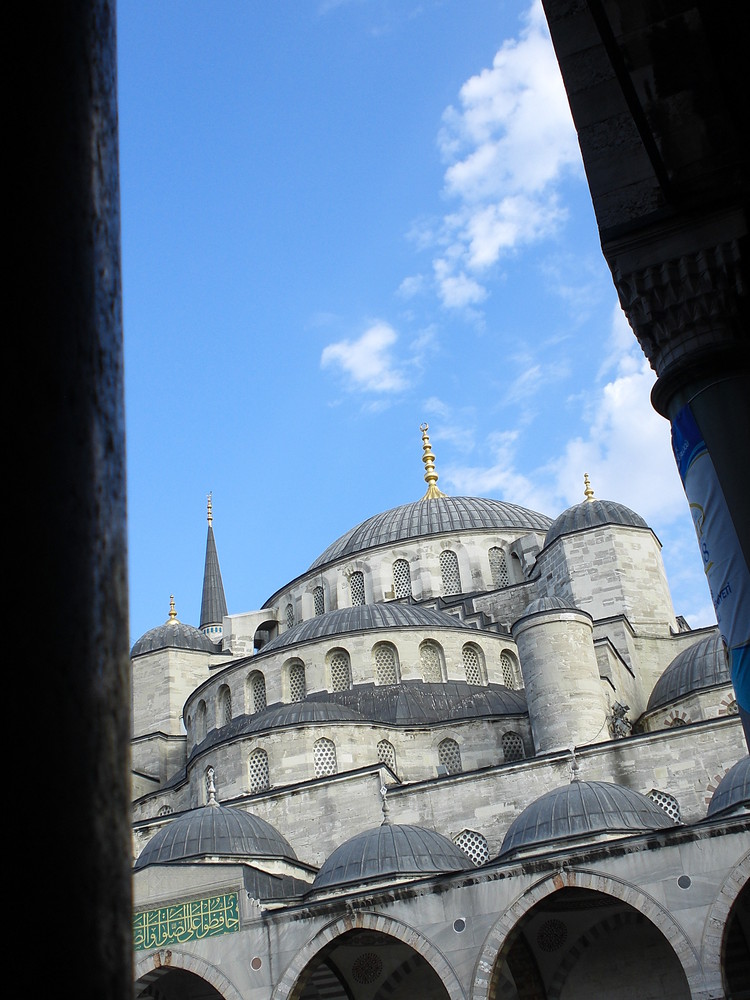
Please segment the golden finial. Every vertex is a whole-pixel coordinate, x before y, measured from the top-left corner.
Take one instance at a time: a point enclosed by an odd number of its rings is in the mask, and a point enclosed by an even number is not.
[[[213,517],[212,516],[212,492],[209,492],[207,496],[207,516],[208,524],[211,525]]]
[[[432,451],[428,434],[428,424],[424,423],[419,426],[422,432],[423,450],[424,453],[422,459],[426,470],[424,478],[428,485],[428,489],[423,499],[444,497],[446,495],[439,490],[436,484],[438,479],[434,464],[435,456]]]
[[[170,595],[170,604],[169,619],[167,624],[179,624],[176,611],[174,595]]]
[[[584,475],[584,483],[585,487],[584,494],[587,501],[591,502],[595,499],[593,490],[591,487],[589,477],[586,472]]]

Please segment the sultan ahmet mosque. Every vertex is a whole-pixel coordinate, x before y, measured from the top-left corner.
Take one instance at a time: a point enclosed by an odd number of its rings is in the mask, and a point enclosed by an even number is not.
[[[425,496],[370,518],[339,537],[300,575],[280,587],[259,610],[228,615],[209,505],[201,618],[198,628],[179,621],[173,601],[167,619],[132,646],[135,996],[175,1000],[445,1000],[612,1000],[750,997],[750,765],[722,641],[716,628],[692,630],[673,608],[658,540],[643,518],[616,501],[598,499],[585,476],[583,500],[554,518],[495,499],[447,496],[440,490],[427,427],[422,425]]]

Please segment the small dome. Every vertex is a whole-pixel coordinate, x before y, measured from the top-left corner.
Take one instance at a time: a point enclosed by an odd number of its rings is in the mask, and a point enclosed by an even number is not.
[[[274,706],[252,717],[251,722],[243,731],[248,733],[308,723],[327,723],[343,721],[366,721],[363,715],[355,710],[332,701],[303,700],[295,703]]]
[[[238,809],[212,804],[185,813],[168,823],[157,832],[146,845],[136,861],[135,868],[140,869],[152,864],[186,863],[210,856],[229,857],[280,857],[296,860],[296,855],[286,839],[270,824],[261,818]]]
[[[493,499],[443,496],[432,498],[425,498],[375,515],[351,529],[328,547],[310,566],[310,570],[318,569],[341,558],[354,555],[381,545],[432,535],[461,531],[492,531],[497,530],[546,531],[551,522],[545,515],[508,503]]]
[[[263,646],[257,655],[261,656],[274,651],[306,642],[343,634],[378,629],[411,628],[444,629],[468,629],[456,616],[416,605],[392,603],[379,604],[363,605],[331,611],[295,625]]]
[[[746,756],[731,767],[719,784],[713,794],[706,815],[713,818],[720,814],[729,812],[743,805],[746,809],[750,808],[750,756]]]
[[[360,883],[366,880],[408,876],[417,877],[469,868],[470,864],[461,849],[448,838],[436,832],[418,826],[384,823],[378,827],[356,835],[336,848],[321,867],[313,882],[313,891],[329,887]]]
[[[525,617],[532,614],[550,611],[580,611],[575,605],[555,595],[551,595],[538,598],[530,602],[526,607],[520,617]]]
[[[613,501],[593,499],[595,500],[585,500],[569,508],[557,517],[547,531],[544,546],[548,546],[560,536],[603,525],[622,525],[643,528],[649,527],[642,517],[623,505]]]
[[[202,632],[193,626],[182,623],[174,619],[149,630],[134,643],[130,654],[131,658],[163,649],[172,648],[217,653],[217,646]]]
[[[686,694],[720,684],[729,684],[731,679],[729,665],[721,635],[715,632],[698,641],[678,654],[664,671],[655,686],[648,701],[647,713],[672,703]]]
[[[534,846],[545,847],[555,841],[599,834],[629,834],[671,827],[674,823],[661,808],[644,795],[620,785],[595,781],[572,781],[539,797],[516,818],[507,831],[500,852],[500,858]]]

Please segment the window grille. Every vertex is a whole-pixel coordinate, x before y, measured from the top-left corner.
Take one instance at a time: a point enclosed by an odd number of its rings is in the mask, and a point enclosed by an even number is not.
[[[293,702],[299,702],[304,700],[306,696],[306,685],[305,668],[303,663],[297,661],[290,666],[289,675],[290,699]]]
[[[427,641],[420,646],[420,660],[423,678],[424,682],[438,682],[442,681],[442,677],[441,660],[439,648],[435,643]]]
[[[494,587],[500,588],[509,586],[510,582],[505,552],[500,547],[492,547],[488,553],[491,572]]]
[[[289,603],[286,607],[286,619],[287,627],[289,628],[293,627],[295,623],[295,619],[294,608],[293,604]]]
[[[484,836],[475,831],[465,829],[454,839],[454,843],[464,852],[474,865],[478,866],[489,860],[489,853],[487,840]]]
[[[396,598],[403,598],[411,596],[412,592],[411,583],[409,562],[403,559],[399,559],[394,562],[393,569],[394,593]]]
[[[324,591],[322,586],[318,586],[313,590],[314,608],[314,612],[315,616],[319,616],[325,614],[325,608]]]
[[[461,593],[461,586],[457,554],[451,550],[443,550],[440,555],[440,565],[442,578],[443,590],[445,595],[453,595]]]
[[[474,685],[481,685],[482,681],[480,658],[478,651],[472,644],[465,644],[462,651],[462,656],[466,679],[469,684]]]
[[[677,823],[682,823],[679,803],[676,798],[668,793],[653,789],[648,793],[648,797],[666,813],[671,818]]]
[[[362,572],[356,571],[350,575],[350,584],[351,606],[357,606],[365,605],[365,598],[364,577]]]
[[[503,734],[501,742],[505,761],[507,762],[521,760],[525,758],[525,754],[522,740],[519,734],[510,731]]]
[[[513,668],[513,663],[510,657],[507,653],[503,652],[500,657],[500,661],[504,685],[510,689],[515,689],[516,684],[515,677],[515,672]]]
[[[315,777],[337,774],[337,764],[335,744],[330,740],[326,738],[321,738],[314,743],[314,757]]]
[[[667,720],[665,724],[667,728],[676,728],[687,725],[687,720],[679,716],[676,716],[672,718]]]
[[[252,712],[257,713],[266,709],[266,689],[264,675],[257,671],[250,676],[250,688]]]
[[[373,653],[375,664],[375,680],[378,685],[396,684],[398,681],[395,650],[388,644],[381,643],[375,646]]]
[[[729,701],[726,707],[726,711],[727,715],[735,715],[739,714],[738,704],[736,698]]]
[[[342,691],[351,689],[351,671],[349,657],[345,651],[340,650],[333,653],[330,658],[331,684],[332,691]]]
[[[378,761],[379,761],[387,765],[395,771],[396,763],[395,750],[392,744],[387,740],[381,740],[377,745],[377,749]]]
[[[457,742],[449,737],[440,742],[438,749],[438,756],[439,764],[443,766],[447,770],[448,774],[454,774],[461,773],[462,769],[460,750]]]
[[[228,687],[222,687],[220,695],[220,702],[219,725],[224,726],[231,722],[232,718],[232,706],[231,693]]]
[[[250,785],[251,793],[258,793],[268,790],[270,786],[268,757],[266,751],[261,748],[257,748],[250,754],[249,761]]]
[[[160,808],[158,812],[158,816],[162,816],[169,815],[173,813],[173,808],[169,805],[165,805]]]

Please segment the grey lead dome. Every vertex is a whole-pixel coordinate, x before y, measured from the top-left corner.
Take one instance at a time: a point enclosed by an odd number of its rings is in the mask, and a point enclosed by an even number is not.
[[[174,620],[150,629],[135,642],[130,653],[131,659],[146,653],[154,652],[161,649],[174,648],[207,652],[216,652],[216,648],[209,638],[202,632],[193,626]]]
[[[664,671],[654,687],[648,702],[647,711],[651,711],[669,704],[689,693],[716,685],[729,683],[731,679],[728,660],[720,633],[716,632],[700,640],[678,654]]]
[[[622,525],[648,529],[648,525],[642,517],[627,507],[614,501],[594,499],[595,500],[585,500],[569,508],[557,517],[548,528],[544,545],[548,546],[559,537],[581,530],[602,525]]]
[[[408,539],[457,531],[487,531],[507,529],[546,532],[552,520],[544,515],[513,504],[493,499],[443,496],[434,498],[425,498],[375,515],[351,529],[330,545],[310,566],[310,570],[317,569],[346,556],[350,556],[378,546]]]
[[[750,808],[750,756],[746,756],[730,768],[713,793],[707,812],[707,816],[712,818],[743,805]]]

